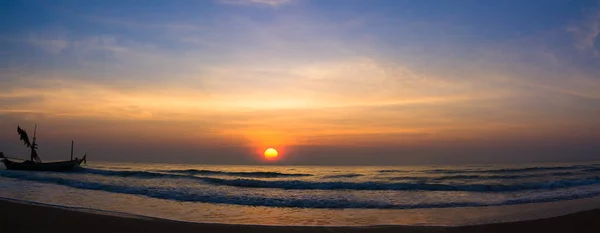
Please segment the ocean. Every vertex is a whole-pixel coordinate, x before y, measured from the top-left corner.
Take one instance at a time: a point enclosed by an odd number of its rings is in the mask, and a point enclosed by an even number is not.
[[[448,166],[392,166],[388,167],[372,166],[357,167],[307,166],[230,166],[126,163],[102,163],[93,161],[76,171],[65,173],[12,171],[0,168],[0,198],[10,199],[112,214],[139,215],[185,221],[236,224],[289,225],[342,225],[346,226],[403,224],[416,225],[454,225],[484,223],[541,217],[598,207],[600,192],[600,163],[558,163]]]

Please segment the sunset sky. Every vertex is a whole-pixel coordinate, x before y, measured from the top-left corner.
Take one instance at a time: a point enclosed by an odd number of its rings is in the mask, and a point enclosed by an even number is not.
[[[0,1],[0,150],[13,157],[28,157],[27,150],[18,140],[16,128],[19,124],[33,135],[33,125],[38,124],[39,153],[43,160],[66,159],[69,155],[70,140],[75,140],[76,156],[88,152],[90,161],[127,161],[238,164],[419,164],[587,160],[600,159],[600,2],[580,0],[455,1],[301,0],[130,1],[74,1]],[[281,156],[277,161],[265,161],[260,154],[269,146],[278,149]]]

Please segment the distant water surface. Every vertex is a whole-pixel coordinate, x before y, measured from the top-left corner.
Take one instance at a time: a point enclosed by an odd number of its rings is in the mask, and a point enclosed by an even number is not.
[[[213,166],[170,164],[124,164],[92,162],[80,170],[68,173],[32,172],[0,170],[0,197],[71,207],[80,207],[187,221],[245,224],[292,225],[378,225],[395,224],[456,225],[512,220],[505,217],[522,219],[594,207],[600,194],[600,163],[560,163],[503,165],[435,166],[356,167],[294,166]]]

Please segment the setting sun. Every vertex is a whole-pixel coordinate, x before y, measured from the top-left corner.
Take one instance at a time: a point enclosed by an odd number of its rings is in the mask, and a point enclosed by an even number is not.
[[[269,149],[265,150],[264,154],[265,158],[274,158],[278,157],[278,151],[273,148],[267,148]]]

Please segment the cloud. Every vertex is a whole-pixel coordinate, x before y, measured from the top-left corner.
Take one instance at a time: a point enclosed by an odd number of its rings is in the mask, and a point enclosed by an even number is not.
[[[193,32],[198,31],[202,28],[195,24],[190,23],[178,22],[147,22],[137,21],[125,18],[111,17],[102,17],[93,15],[89,16],[86,15],[81,17],[91,22],[116,27],[121,27],[126,28],[132,30],[162,30],[168,33],[178,33]]]
[[[586,21],[574,26],[568,27],[567,31],[572,33],[575,37],[576,41],[575,47],[579,49],[585,51],[590,51],[596,56],[600,55],[600,10],[598,10],[594,13],[589,15]]]
[[[316,143],[317,139],[336,144],[368,142],[374,144],[428,140],[473,139],[495,134],[506,137],[528,131],[549,134],[569,128],[568,119],[578,119],[581,125],[596,126],[588,120],[599,115],[590,110],[597,106],[599,83],[571,70],[555,59],[563,59],[547,46],[531,46],[548,43],[538,38],[522,43],[514,43],[479,54],[481,59],[464,61],[460,54],[445,54],[413,42],[415,50],[397,49],[403,45],[378,46],[376,41],[364,40],[380,36],[367,29],[370,21],[361,17],[351,20],[324,20],[286,14],[268,22],[257,21],[245,16],[222,16],[221,20],[187,24],[183,22],[147,22],[130,19],[107,21],[96,19],[90,21],[107,26],[143,31],[143,38],[119,33],[99,35],[93,33],[69,37],[60,33],[33,33],[30,42],[48,53],[59,54],[64,62],[54,63],[51,70],[36,70],[35,75],[14,75],[13,82],[0,97],[0,112],[27,113],[34,111],[59,119],[86,119],[122,122],[137,120],[148,125],[163,121],[191,123],[201,120],[209,123],[198,130],[224,140],[242,138],[255,142],[284,140],[290,143]],[[581,49],[589,49],[598,37],[598,25],[592,23],[576,28]],[[225,1],[220,2],[230,4],[277,6],[291,1]],[[460,52],[471,49],[458,45],[453,47]],[[549,68],[555,66],[564,71],[559,74]],[[173,130],[166,127],[154,131]],[[418,136],[418,140],[403,139]],[[69,65],[58,67],[60,63]]]
[[[261,5],[278,6],[291,3],[293,1],[291,0],[218,0],[218,2],[226,4],[239,5]]]
[[[70,42],[65,36],[60,34],[39,33],[37,34],[32,34],[27,41],[33,45],[51,54],[58,54],[65,50],[70,46]]]
[[[399,102],[408,103],[416,99],[422,100],[428,98],[441,98],[445,96],[454,95],[459,91],[469,87],[464,83],[447,82],[437,77],[428,77],[405,66],[399,61],[384,61],[380,59],[359,56],[355,57],[300,62],[293,64],[283,64],[275,62],[262,62],[235,63],[205,68],[205,73],[201,78],[204,87],[212,93],[214,98],[218,98],[234,108],[239,107],[258,109],[287,108],[303,108],[311,106],[316,108],[345,106],[361,104],[378,103],[395,103]]]
[[[76,38],[68,36],[64,30],[60,31],[49,29],[47,30],[30,33],[30,36],[25,41],[41,49],[50,54],[59,54],[65,52],[70,52],[77,55],[81,55],[96,51],[104,51],[114,53],[121,53],[129,51],[116,36],[106,35],[81,36]],[[68,56],[70,54],[60,54],[64,57]]]

